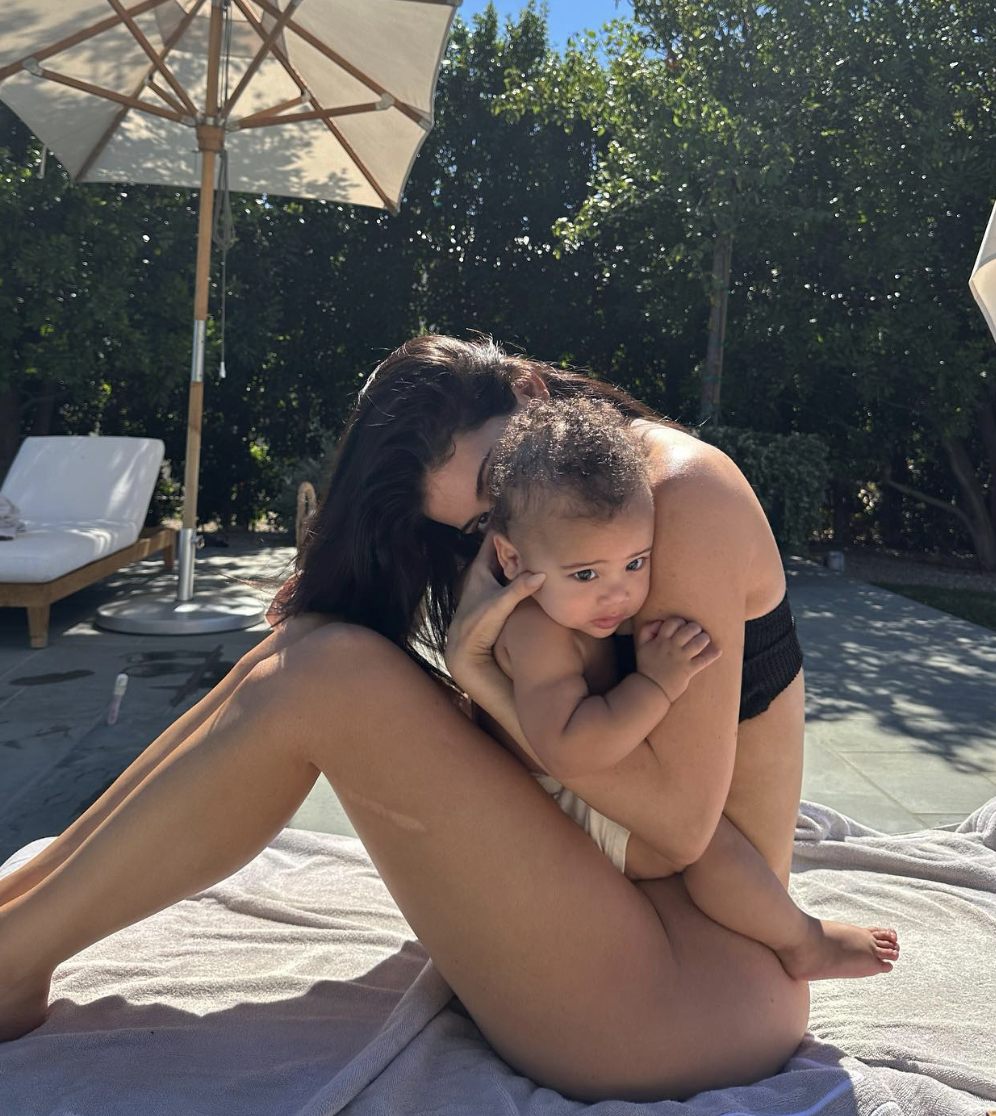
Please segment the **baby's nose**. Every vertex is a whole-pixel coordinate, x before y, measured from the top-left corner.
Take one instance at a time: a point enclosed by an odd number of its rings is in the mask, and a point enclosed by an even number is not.
[[[628,591],[625,586],[616,584],[617,585],[607,585],[603,590],[601,597],[603,601],[607,603],[617,601],[621,602],[627,599],[628,595]]]

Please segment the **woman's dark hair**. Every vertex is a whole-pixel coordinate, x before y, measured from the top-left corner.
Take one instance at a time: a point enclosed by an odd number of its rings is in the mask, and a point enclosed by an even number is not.
[[[377,631],[408,652],[423,667],[438,677],[448,628],[456,606],[456,588],[460,575],[479,548],[481,538],[430,520],[423,511],[426,476],[452,456],[454,438],[516,408],[513,386],[538,373],[554,399],[581,396],[608,401],[625,416],[661,421],[657,414],[616,387],[521,356],[509,355],[491,339],[462,340],[437,334],[411,339],[388,356],[367,380],[338,445],[328,487],[302,548],[298,576],[283,609],[285,616],[311,611],[335,615]]]
[[[625,417],[610,403],[590,399],[580,398],[555,401],[534,400],[513,414],[506,429],[493,448],[489,473],[489,485],[492,502],[489,526],[507,536],[513,524],[524,532],[540,526],[552,515],[596,521],[610,521],[640,492],[650,492],[646,446]]]

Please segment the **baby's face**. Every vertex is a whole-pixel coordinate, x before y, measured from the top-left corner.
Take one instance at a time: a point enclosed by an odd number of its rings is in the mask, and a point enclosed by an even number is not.
[[[533,597],[554,621],[564,626],[602,639],[612,634],[623,621],[637,614],[649,592],[650,556],[654,535],[654,510],[651,495],[643,492],[607,522],[595,522],[554,515],[527,533],[510,532],[509,546],[498,543],[499,560],[507,577],[513,577],[523,570],[546,573],[546,580]]]

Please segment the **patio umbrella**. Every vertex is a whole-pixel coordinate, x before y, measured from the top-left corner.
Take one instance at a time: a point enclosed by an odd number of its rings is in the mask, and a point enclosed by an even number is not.
[[[434,86],[457,0],[144,0],[128,3],[123,0],[5,0],[0,9],[0,96],[79,181],[157,184],[200,188],[183,515],[176,600],[104,607],[99,615],[102,626],[138,632],[222,630],[249,625],[262,617],[258,605],[221,607],[192,600],[213,207],[220,167],[230,189],[371,206],[396,212],[413,162],[432,124]]]
[[[995,339],[996,339],[996,207],[994,207],[969,281],[970,289],[978,304]]]

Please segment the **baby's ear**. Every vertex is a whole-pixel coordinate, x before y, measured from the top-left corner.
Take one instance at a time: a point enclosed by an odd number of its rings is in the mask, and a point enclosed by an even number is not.
[[[516,577],[522,568],[519,553],[507,537],[500,533],[494,533],[494,542],[498,561],[507,580],[511,580]]]

